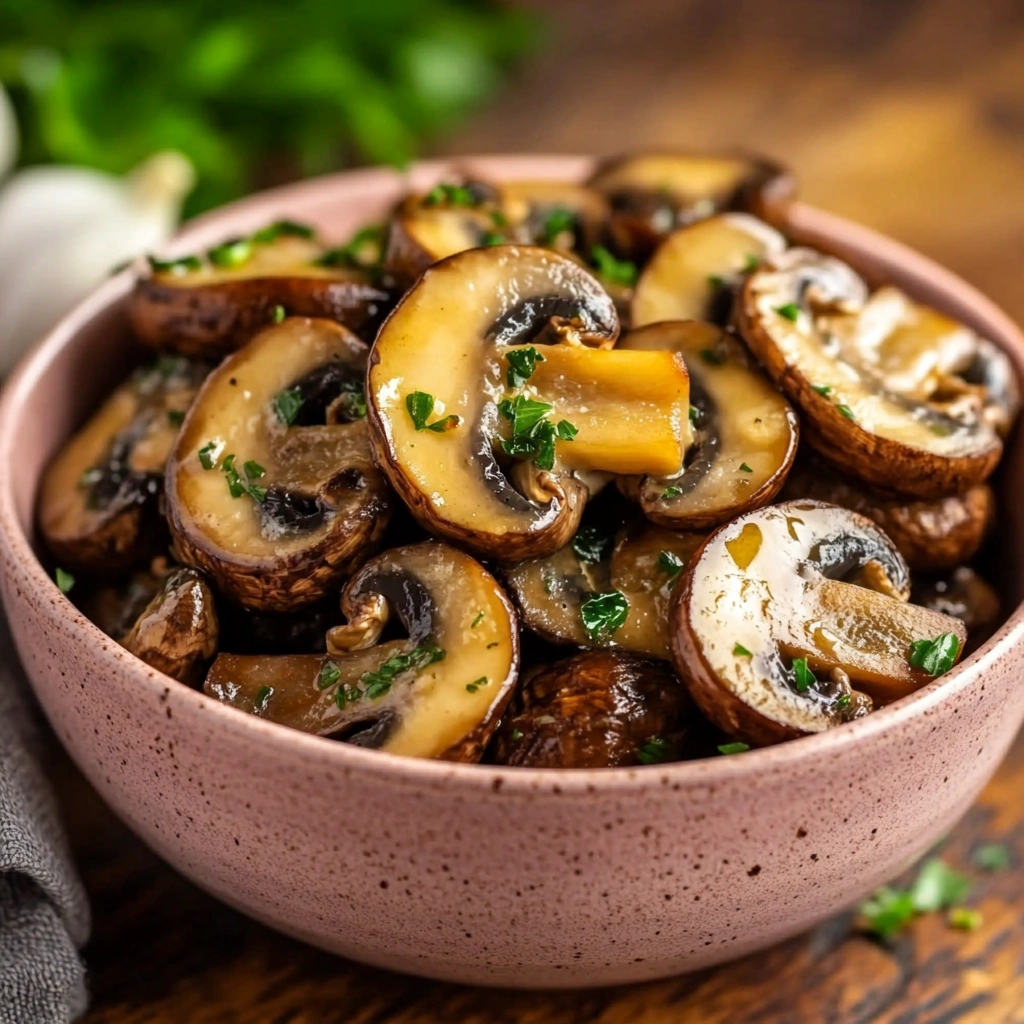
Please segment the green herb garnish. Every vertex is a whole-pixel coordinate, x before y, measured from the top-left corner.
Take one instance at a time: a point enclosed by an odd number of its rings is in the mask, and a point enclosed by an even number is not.
[[[521,730],[517,728],[513,728],[511,732],[511,738],[513,742],[519,742],[523,738],[523,734]]]
[[[925,862],[911,890],[911,895],[914,908],[918,913],[927,913],[947,909],[962,902],[970,890],[971,882],[967,876],[951,868],[939,858],[932,858]]]
[[[254,701],[254,710],[261,713],[267,706],[268,702],[274,691],[272,687],[264,685],[259,688]]]
[[[506,243],[507,239],[505,235],[501,233],[492,231],[486,231],[481,238],[481,246],[492,246]]]
[[[237,498],[247,494],[260,504],[266,500],[266,488],[256,485],[252,481],[261,478],[265,472],[262,466],[250,459],[243,465],[244,481],[235,467],[235,454],[229,454],[223,461],[221,468],[225,475],[231,496]]]
[[[718,275],[709,275],[707,279],[708,285],[713,289],[720,289],[725,286],[725,282],[724,278]]]
[[[579,432],[578,428],[567,420],[562,419],[555,425],[555,431],[557,439],[565,441],[573,441]]]
[[[173,426],[179,426],[184,422],[185,412],[180,410],[167,410],[166,416],[169,423]]]
[[[860,905],[859,912],[863,920],[865,930],[885,940],[889,940],[902,931],[913,919],[915,912],[913,900],[909,891],[899,890],[888,887],[881,887],[871,897]]]
[[[629,604],[624,594],[616,590],[593,595],[581,605],[580,612],[583,624],[589,636],[595,638],[606,636],[620,627],[626,620],[629,610]]]
[[[1011,862],[1010,852],[1005,845],[997,844],[988,844],[978,849],[973,858],[975,864],[984,871],[996,871],[1008,868]]]
[[[832,386],[826,385],[812,385],[812,390],[824,397],[828,397],[833,390]]]
[[[752,253],[748,253],[745,258],[744,271],[747,272],[751,272],[757,269],[760,265],[762,261],[761,257]]]
[[[634,262],[626,260],[619,260],[604,246],[595,244],[591,248],[591,260],[600,275],[611,283],[629,287],[635,284],[638,277],[638,268]]]
[[[545,361],[545,357],[532,346],[510,349],[505,353],[508,364],[507,379],[508,388],[515,389],[522,387],[533,375],[537,363]]]
[[[736,656],[752,657],[752,652],[738,642],[734,644],[733,655]]]
[[[856,417],[850,407],[844,404],[836,405],[837,410],[845,417],[855,422]]]
[[[675,485],[671,485],[663,490],[660,496],[660,500],[666,500],[674,498],[682,494],[683,493],[682,488]]]
[[[482,687],[487,685],[488,681],[487,677],[483,676],[466,685],[466,690],[471,693],[475,693]]]
[[[944,633],[931,640],[925,639],[912,642],[908,660],[911,666],[923,670],[933,677],[941,676],[952,668],[961,649],[959,640],[954,633]]]
[[[700,357],[702,361],[708,365],[715,366],[720,366],[724,364],[725,360],[717,352],[709,348],[700,350]]]
[[[549,246],[553,244],[561,234],[575,230],[575,216],[571,210],[561,207],[556,207],[547,216],[543,225],[541,241],[543,245]]]
[[[279,392],[273,399],[273,406],[279,419],[284,425],[289,426],[294,423],[304,402],[300,388],[296,386]]]
[[[448,431],[457,427],[460,421],[459,417],[455,415],[445,416],[431,424],[427,424],[427,419],[433,412],[435,400],[432,395],[420,391],[416,391],[406,396],[406,407],[417,431],[426,429],[434,432],[441,433]]]
[[[648,738],[641,749],[637,753],[637,757],[640,763],[647,765],[668,762],[674,760],[676,756],[674,745],[668,740],[660,736],[655,735]]]
[[[604,559],[611,545],[613,538],[609,533],[600,527],[592,525],[586,525],[579,528],[571,543],[573,550],[581,562],[588,564],[598,564]]]
[[[315,265],[325,267],[349,266],[354,267],[372,266],[377,260],[361,260],[360,255],[371,245],[376,246],[378,259],[384,228],[380,225],[370,225],[358,230],[347,243],[329,249],[322,253],[313,261]]]
[[[287,315],[286,308],[282,305],[278,304],[273,307],[272,316],[272,322],[275,324],[281,324]]]
[[[578,433],[577,428],[564,419],[556,427],[547,417],[553,407],[549,404],[531,399],[520,393],[511,399],[505,399],[498,403],[499,412],[511,425],[512,437],[499,439],[501,446],[507,455],[529,458],[542,470],[550,470],[554,467],[555,440],[571,441]]]
[[[365,673],[360,679],[365,688],[365,695],[369,700],[378,699],[390,690],[395,677],[409,670],[422,668],[430,664],[444,659],[446,652],[435,643],[432,639],[428,639],[406,654],[395,655],[386,660],[379,669]]]
[[[793,659],[792,668],[795,676],[796,684],[796,689],[800,692],[807,692],[817,680],[812,670],[808,667],[806,659],[802,658]]]
[[[968,931],[975,931],[983,925],[983,916],[979,911],[962,907],[955,907],[950,909],[948,917],[949,925],[957,930]]]
[[[341,675],[340,669],[335,662],[328,660],[322,666],[318,676],[318,688],[325,689],[337,682]]]
[[[471,623],[471,628],[476,628],[483,619],[484,619],[485,615],[484,611],[480,610],[474,618]]]
[[[740,463],[739,469],[741,472],[748,473],[753,473],[752,469],[746,462]]]
[[[849,708],[852,702],[852,698],[850,694],[846,693],[839,696],[835,704],[836,709],[843,710]]]
[[[696,425],[700,417],[700,410],[696,407],[690,404],[689,409],[689,420],[692,425]]]
[[[800,307],[794,303],[788,303],[775,308],[775,311],[778,315],[791,322],[796,322],[800,314]]]
[[[458,207],[474,207],[479,205],[478,201],[472,190],[463,185],[441,183],[434,186],[426,195],[424,199],[424,205],[428,206],[447,205]]]
[[[154,273],[167,273],[177,275],[198,271],[202,269],[202,263],[198,256],[191,255],[169,260],[161,260],[151,256],[146,257]]]
[[[236,268],[245,264],[253,256],[253,245],[251,240],[246,238],[238,238],[229,240],[208,250],[207,257],[213,265],[222,268]]]
[[[678,556],[671,552],[663,549],[659,554],[657,560],[657,568],[674,579],[684,567],[684,564]]]
[[[198,450],[198,457],[200,462],[204,469],[209,470],[214,469],[223,446],[220,442],[209,441]]]
[[[315,229],[309,225],[290,220],[284,219],[275,222],[254,232],[251,237],[252,242],[259,244],[266,244],[271,243],[282,237],[296,237],[308,239],[315,237]]]
[[[720,754],[725,755],[731,755],[743,753],[750,750],[749,744],[737,741],[719,745],[717,748]]]
[[[55,581],[60,591],[64,594],[69,594],[75,583],[75,577],[69,572],[58,566],[55,570]]]

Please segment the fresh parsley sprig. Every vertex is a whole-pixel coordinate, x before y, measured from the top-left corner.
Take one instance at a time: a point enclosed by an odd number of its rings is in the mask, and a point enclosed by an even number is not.
[[[448,415],[428,424],[427,420],[433,413],[436,400],[431,394],[419,391],[415,391],[406,396],[406,407],[415,427],[416,431],[427,430],[438,433],[444,433],[457,427],[461,419],[456,415]]]

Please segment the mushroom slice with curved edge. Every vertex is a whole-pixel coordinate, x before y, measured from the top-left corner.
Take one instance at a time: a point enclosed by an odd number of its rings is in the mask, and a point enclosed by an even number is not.
[[[504,233],[508,240],[534,244],[569,251],[589,252],[602,235],[610,212],[606,199],[595,190],[574,182],[550,180],[507,181],[500,186],[503,211],[508,223]]]
[[[612,302],[595,280],[571,259],[542,248],[497,246],[460,253],[430,268],[400,302],[381,329],[371,355],[367,394],[373,455],[421,525],[487,556],[510,562],[551,553],[565,545],[576,530],[588,490],[574,474],[592,471],[633,472],[640,465],[677,469],[688,439],[688,381],[682,359],[672,352],[609,352],[619,328]]]
[[[681,353],[690,371],[690,415],[693,438],[681,472],[663,476],[621,477],[617,483],[622,492],[638,501],[647,518],[673,529],[706,529],[771,501],[782,487],[798,449],[799,422],[792,408],[752,362],[745,348],[735,339],[714,325],[692,321],[655,323],[629,333],[619,344],[620,350],[666,349]]]
[[[595,527],[583,526],[571,544],[548,557],[523,561],[506,569],[504,576],[514,596],[524,625],[547,640],[587,647],[614,647],[662,659],[671,658],[668,617],[672,588],[682,567],[702,543],[703,535],[670,531],[642,522],[638,525],[618,531],[617,537],[602,535]]]
[[[272,657],[220,655],[205,682],[205,692],[234,707],[296,729],[409,756],[461,761],[478,761],[514,688],[519,666],[519,635],[514,613],[500,586],[473,558],[445,544],[433,541],[388,551],[371,560],[349,583],[342,594],[342,609],[349,622],[328,632],[328,656],[298,655]],[[397,617],[409,635],[407,640],[379,640],[390,618]]]
[[[739,155],[704,155],[677,153],[645,153],[604,162],[588,183],[607,197],[612,207],[611,233],[617,248],[631,258],[645,259],[663,238],[675,228],[726,210],[742,210],[774,223],[780,222],[795,193],[795,181],[789,172],[779,165],[762,158]]]
[[[848,510],[818,502],[794,501],[764,508],[741,517],[715,532],[684,570],[674,596],[672,611],[674,664],[701,710],[726,733],[752,744],[768,744],[823,730],[868,712],[872,702],[887,703],[912,692],[932,680],[925,667],[915,667],[917,643],[939,641],[948,662],[934,672],[938,674],[958,658],[967,632],[959,620],[906,602],[909,591],[909,569],[889,540],[867,519]]]
[[[661,243],[640,276],[632,298],[631,323],[633,329],[663,320],[707,320],[724,325],[728,323],[737,284],[765,259],[771,259],[786,250],[786,240],[778,231],[752,216],[740,213],[726,213],[704,219],[675,231]]]
[[[909,327],[895,317],[882,317],[869,301],[865,284],[847,264],[809,249],[792,249],[749,276],[737,305],[737,322],[742,335],[769,374],[804,414],[809,442],[835,465],[870,484],[929,499],[962,492],[986,479],[999,460],[1003,446],[997,433],[982,415],[951,407],[933,384],[935,377],[919,370],[941,349],[941,339],[927,324]],[[897,362],[907,371],[917,342],[930,359],[915,358],[916,369],[907,377],[897,373]],[[922,331],[912,346],[904,331]],[[905,358],[889,360],[885,352],[903,352]]]
[[[312,227],[282,220],[243,238],[230,239],[209,250],[204,256],[192,255],[170,260],[150,259],[151,273],[138,279],[129,303],[129,315],[134,331],[143,342],[159,348],[216,359],[240,347],[265,326],[277,322],[284,314],[332,319],[371,338],[390,301],[390,293],[378,284],[374,273],[362,264],[354,239],[348,246],[330,248],[318,240]]]
[[[524,682],[495,737],[494,758],[498,763],[519,767],[546,768],[605,768],[685,760],[695,733],[703,723],[680,681],[666,664],[622,652],[598,651],[581,653],[533,671]]]
[[[389,518],[387,486],[370,459],[362,389],[367,347],[349,331],[331,321],[290,318],[258,335],[248,346],[226,359],[209,377],[186,418],[166,471],[167,515],[178,560],[209,573],[223,593],[250,609],[284,612],[316,601],[337,586],[371,554]]]
[[[915,579],[912,591],[912,599],[915,603],[961,620],[968,632],[967,652],[971,651],[985,641],[1000,623],[1001,601],[995,590],[974,570],[967,566],[960,566],[951,572],[936,576]]]
[[[789,475],[782,495],[790,499],[815,499],[850,509],[872,520],[893,542],[913,571],[951,569],[972,558],[980,546],[995,516],[995,496],[987,484],[976,485],[962,494],[928,500],[911,500],[877,491],[865,485],[846,479],[818,459],[797,466]]]
[[[138,370],[112,394],[76,434],[49,466],[41,484],[39,511],[40,528],[45,543],[60,564],[70,569],[114,569],[128,567],[153,551],[164,529],[156,506],[163,486],[164,467],[183,419],[209,367],[167,355]]]

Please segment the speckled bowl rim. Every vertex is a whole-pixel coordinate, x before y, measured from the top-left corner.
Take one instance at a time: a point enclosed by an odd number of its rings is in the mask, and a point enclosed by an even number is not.
[[[948,674],[912,694],[853,723],[740,755],[628,768],[582,769],[536,769],[425,760],[370,750],[289,729],[228,707],[156,671],[124,651],[136,674],[140,700],[161,698],[171,686],[176,700],[214,717],[224,729],[337,766],[410,783],[440,781],[471,791],[501,786],[502,793],[526,795],[554,787],[564,794],[637,789],[652,785],[706,786],[771,769],[782,770],[790,763],[842,754],[847,747],[889,730],[897,734],[905,723],[959,697],[984,679],[988,666],[1024,648],[1024,601],[1020,602],[993,636]],[[64,601],[68,623],[80,644],[103,644],[108,638],[63,595],[45,571],[20,524],[11,474],[3,471],[14,455],[23,407],[59,352],[94,318],[123,299],[132,286],[133,270],[126,270],[108,280],[73,309],[23,357],[0,395],[0,538],[40,595]],[[865,248],[883,244],[892,261],[938,290],[956,292],[961,306],[998,327],[1019,377],[1024,381],[1024,335],[1013,321],[979,291],[930,259],[874,231],[802,203],[793,204],[789,225],[797,232],[841,232],[846,240]],[[272,204],[284,209],[308,192],[322,192],[338,185],[350,189],[362,180],[379,179],[380,169],[365,169],[335,174],[255,194],[191,221],[166,250],[181,252],[198,236],[209,235],[226,215],[244,214],[248,207]],[[548,155],[489,155],[420,162],[411,167],[402,180],[433,180],[454,166],[530,166],[549,161],[560,169],[559,177],[580,176],[593,162],[591,157]]]

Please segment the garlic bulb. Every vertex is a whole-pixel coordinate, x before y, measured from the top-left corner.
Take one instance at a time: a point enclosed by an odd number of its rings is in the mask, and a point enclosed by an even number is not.
[[[190,162],[178,152],[157,153],[124,178],[77,167],[45,166],[28,168],[15,173],[0,188],[0,362],[0,376],[71,307],[104,279],[115,266],[161,244],[173,231],[180,217],[181,204],[195,180]]]

